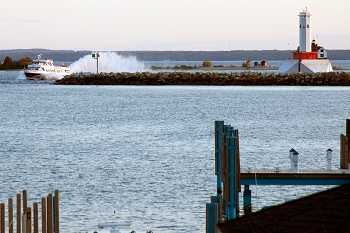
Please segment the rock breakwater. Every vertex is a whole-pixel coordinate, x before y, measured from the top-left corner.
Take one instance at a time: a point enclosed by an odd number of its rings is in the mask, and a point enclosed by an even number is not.
[[[219,86],[240,85],[244,86],[251,85],[257,86],[261,85],[265,85],[308,86],[350,86],[350,72],[341,72],[319,73],[310,74],[306,73],[294,73],[290,74],[280,73],[261,73],[251,72],[229,73],[207,72],[197,72],[193,73],[187,72],[160,72],[156,73],[148,72],[137,72],[135,73],[109,73],[89,74],[75,73],[56,81],[55,84],[62,85],[206,85]]]

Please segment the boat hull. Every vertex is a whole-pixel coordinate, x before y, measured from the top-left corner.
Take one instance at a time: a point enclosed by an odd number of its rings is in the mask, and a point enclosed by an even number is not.
[[[58,76],[63,77],[70,74],[66,73],[62,73],[52,72],[41,72],[29,70],[24,70],[24,73],[27,79],[29,78],[30,79],[37,76],[43,76],[47,75],[52,76]]]

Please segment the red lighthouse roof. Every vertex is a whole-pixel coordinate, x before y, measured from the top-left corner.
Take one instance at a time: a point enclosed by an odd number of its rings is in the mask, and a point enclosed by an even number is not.
[[[319,51],[322,47],[317,45],[316,41],[314,40],[312,40],[311,47],[311,52],[300,52],[299,49],[300,51],[299,46],[296,51],[293,52],[293,59],[296,60],[314,59],[319,59],[320,57],[318,56],[319,52]]]

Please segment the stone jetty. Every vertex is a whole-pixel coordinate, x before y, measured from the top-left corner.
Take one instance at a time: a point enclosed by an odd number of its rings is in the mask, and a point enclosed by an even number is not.
[[[229,73],[213,72],[144,72],[128,73],[124,72],[122,73],[91,73],[87,74],[79,73],[72,74],[56,81],[55,84],[60,85],[203,85],[220,86],[239,85],[246,86],[250,85],[259,86],[275,85],[296,86],[350,86],[350,72],[340,72],[318,73],[311,74],[305,73],[293,73],[289,74],[283,73],[270,73],[248,72]]]

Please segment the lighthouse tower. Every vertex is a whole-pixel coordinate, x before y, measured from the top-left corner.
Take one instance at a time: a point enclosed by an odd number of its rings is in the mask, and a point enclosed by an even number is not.
[[[307,7],[304,11],[299,13],[299,40],[300,52],[311,52],[311,34],[310,19],[311,15],[310,12],[307,11]]]
[[[279,68],[279,72],[287,73],[306,72],[304,73],[327,72],[332,72],[333,70],[330,62],[327,56],[326,50],[322,47],[317,45],[315,40],[311,40],[311,16],[310,12],[306,9],[299,13],[299,45],[296,51],[293,51],[293,56],[292,60],[283,60]]]

